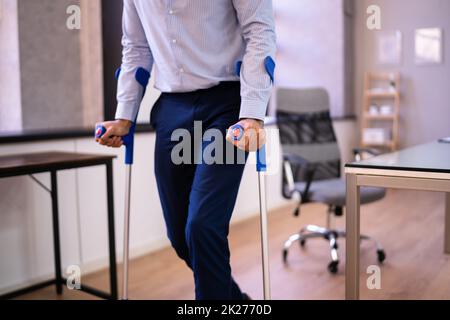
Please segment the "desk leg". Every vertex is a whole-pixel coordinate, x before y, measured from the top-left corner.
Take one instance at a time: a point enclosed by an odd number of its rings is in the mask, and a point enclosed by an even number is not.
[[[112,160],[106,164],[107,192],[108,219],[109,248],[110,282],[111,297],[114,301],[118,299],[117,278],[116,258],[115,243],[115,234],[114,211],[114,204],[113,181],[113,171]]]
[[[62,285],[63,281],[61,270],[61,258],[60,243],[58,209],[58,201],[57,178],[57,171],[51,171],[51,193],[52,205],[53,227],[54,253],[55,266],[56,286],[57,294],[62,294],[63,289]]]
[[[345,295],[347,300],[355,300],[359,299],[359,266],[360,244],[360,189],[357,183],[357,174],[347,174],[346,177],[346,264]]]
[[[444,245],[444,253],[449,254],[450,254],[450,193],[448,192],[446,193],[445,194],[445,220]]]

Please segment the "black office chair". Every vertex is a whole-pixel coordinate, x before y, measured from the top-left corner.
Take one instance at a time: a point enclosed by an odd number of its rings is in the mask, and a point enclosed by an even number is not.
[[[295,217],[300,215],[300,205],[310,202],[318,202],[328,205],[327,226],[323,227],[308,225],[302,228],[299,233],[292,235],[285,243],[283,251],[283,261],[287,264],[288,250],[294,242],[298,242],[303,248],[309,239],[318,238],[326,239],[329,243],[331,252],[331,261],[328,266],[328,270],[333,274],[337,273],[339,264],[337,239],[346,236],[345,232],[330,228],[333,216],[342,217],[346,199],[346,187],[345,180],[340,177],[341,167],[340,153],[329,111],[329,98],[327,92],[322,89],[295,89],[279,88],[277,92],[277,122],[280,132],[280,137],[283,154],[283,171],[282,190],[284,198],[291,199],[296,196],[300,199],[294,213]],[[378,188],[361,188],[360,197],[361,204],[369,203],[382,199],[385,195],[385,190]],[[382,263],[386,257],[384,250],[378,241],[365,235],[361,235],[361,240],[371,240],[376,244],[378,261]],[[360,158],[362,153],[375,153],[369,149],[354,149],[355,157]]]

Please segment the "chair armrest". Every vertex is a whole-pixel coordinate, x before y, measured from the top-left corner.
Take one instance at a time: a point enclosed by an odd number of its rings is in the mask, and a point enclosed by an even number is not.
[[[290,161],[289,161],[285,159],[283,161],[283,170],[289,191],[289,194],[286,194],[286,197],[290,199],[291,199],[296,190],[295,189],[295,182],[292,167]]]
[[[294,154],[284,153],[283,156],[283,161],[288,161],[290,164],[294,164],[298,165],[305,166],[309,164],[309,161],[302,157],[298,155]]]

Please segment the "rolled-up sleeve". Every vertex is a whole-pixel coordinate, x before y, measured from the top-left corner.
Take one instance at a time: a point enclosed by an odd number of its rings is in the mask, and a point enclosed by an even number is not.
[[[135,121],[138,113],[140,104],[142,100],[144,89],[135,79],[136,70],[139,68],[144,68],[150,73],[153,65],[153,58],[144,30],[133,0],[124,0],[123,22],[122,20],[123,30],[122,44],[123,46],[123,55],[120,75],[118,80],[117,99],[118,103],[116,113],[116,119],[122,119]]]
[[[250,118],[263,120],[265,116],[272,89],[272,80],[267,71],[265,65],[265,60],[268,56],[275,60],[276,48],[276,38],[273,11],[272,4],[272,0],[233,0],[234,5],[242,31],[243,37],[246,43],[246,48],[242,63],[240,76],[241,80],[241,96],[242,100],[241,105],[240,118]]]

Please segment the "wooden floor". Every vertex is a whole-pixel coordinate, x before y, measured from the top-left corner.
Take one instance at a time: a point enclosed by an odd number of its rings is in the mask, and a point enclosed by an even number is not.
[[[380,290],[368,290],[366,286],[367,275],[366,268],[370,265],[376,264],[375,246],[364,242],[361,249],[361,299],[450,299],[450,256],[443,255],[444,194],[436,193],[390,190],[385,200],[362,207],[362,232],[375,237],[381,241],[387,253],[387,260],[381,268],[382,281]],[[301,218],[293,218],[291,206],[270,213],[269,224],[271,278],[273,299],[344,299],[345,242],[340,240],[340,256],[342,261],[338,275],[330,275],[326,268],[329,261],[329,253],[328,244],[323,240],[311,240],[303,250],[296,244],[291,248],[288,265],[283,264],[281,258],[281,248],[289,235],[298,231],[302,225],[309,223],[324,225],[326,207],[318,204],[304,205]],[[131,262],[130,291],[130,299],[193,299],[193,280],[192,273],[175,255],[172,249],[168,248]],[[259,238],[259,219],[253,218],[232,226],[230,233],[230,242],[234,277],[244,291],[254,299],[262,298],[261,272]],[[60,298],[56,296],[54,288],[50,287],[22,297],[24,299],[93,299],[84,293],[66,291]],[[82,277],[84,283],[107,289],[107,272],[104,271]],[[345,222],[344,217],[337,220],[338,227],[343,227]]]

